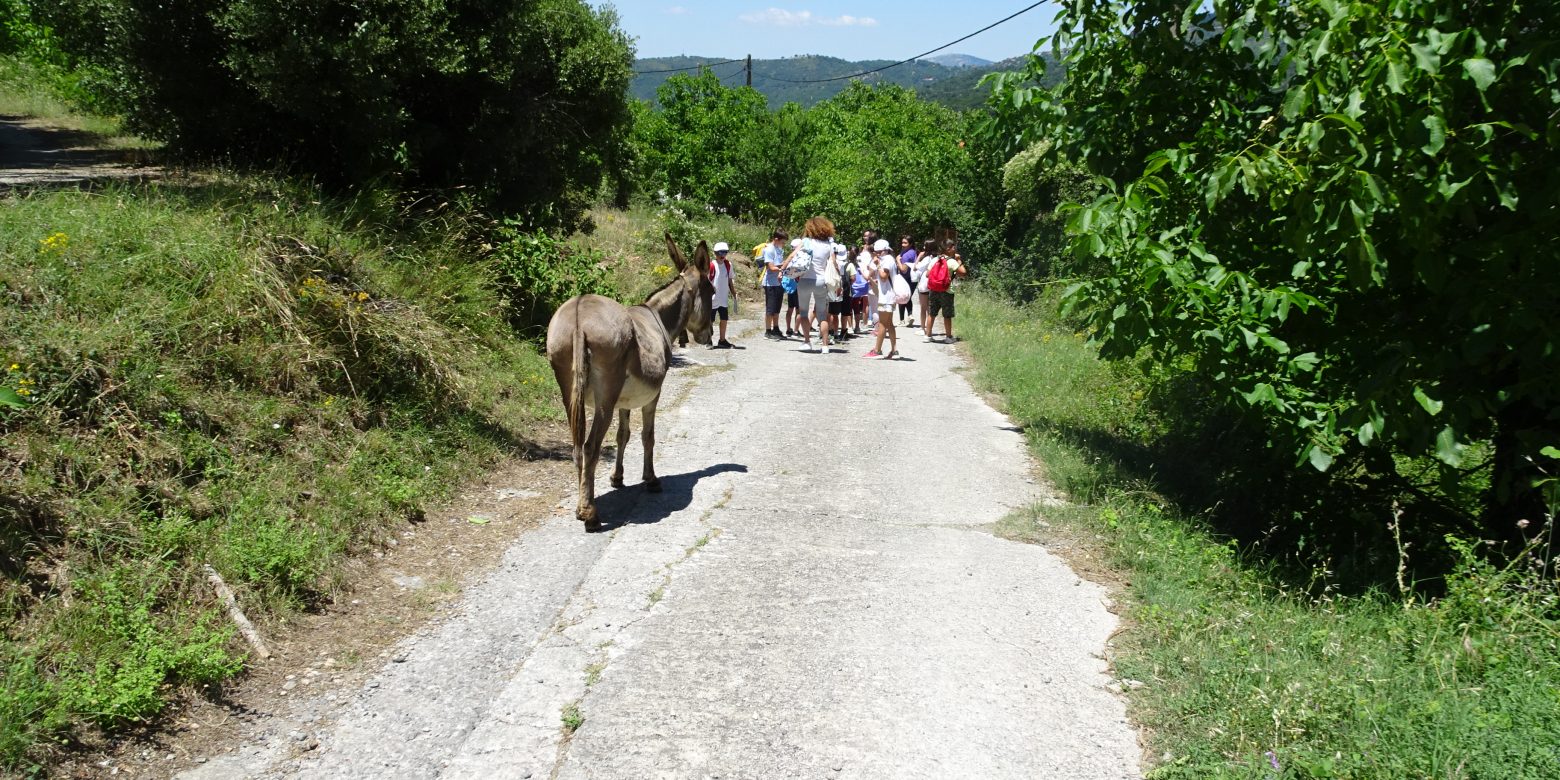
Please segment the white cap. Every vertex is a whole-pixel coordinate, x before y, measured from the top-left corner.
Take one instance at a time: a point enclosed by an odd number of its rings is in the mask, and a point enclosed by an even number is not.
[[[845,255],[847,251],[844,245],[836,244],[833,252],[837,255]]]
[[[890,251],[890,245],[888,241],[884,239],[878,239],[873,245],[873,251],[875,252]]]
[[[718,242],[713,246],[713,251],[717,253],[729,251],[729,245],[725,242]]]
[[[791,248],[798,248],[803,244],[802,239],[798,238],[792,240],[790,244]]]

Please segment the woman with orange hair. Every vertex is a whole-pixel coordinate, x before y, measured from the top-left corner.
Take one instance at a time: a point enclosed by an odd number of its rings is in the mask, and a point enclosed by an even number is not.
[[[829,291],[824,280],[828,265],[835,262],[834,238],[835,230],[833,223],[827,217],[815,216],[805,222],[801,251],[811,262],[811,267],[797,278],[799,306],[801,311],[800,324],[801,333],[806,343],[804,351],[812,351],[809,316],[815,318],[819,326],[822,353],[830,353],[830,337],[828,326]]]

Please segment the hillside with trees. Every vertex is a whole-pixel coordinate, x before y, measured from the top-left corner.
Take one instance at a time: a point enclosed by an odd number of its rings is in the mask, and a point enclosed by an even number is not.
[[[986,91],[979,86],[980,79],[988,73],[1015,68],[1021,63],[1017,58],[975,66],[952,66],[926,60],[917,60],[854,79],[844,77],[893,64],[892,60],[849,61],[827,56],[799,56],[786,58],[752,60],[753,88],[763,94],[773,107],[792,102],[808,107],[834,96],[856,80],[868,85],[895,85],[916,90],[922,97],[958,110],[976,108],[984,103]],[[746,65],[743,61],[727,62],[722,58],[683,56],[679,57],[638,59],[634,64],[635,76],[630,87],[631,95],[638,100],[655,101],[658,88],[676,72],[657,73],[647,71],[694,68],[705,64],[726,86],[744,86]]]

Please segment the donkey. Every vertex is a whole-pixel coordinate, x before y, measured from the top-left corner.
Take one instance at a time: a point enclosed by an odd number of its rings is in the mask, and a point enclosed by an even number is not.
[[[546,343],[547,355],[560,388],[569,421],[579,493],[576,516],[589,529],[599,521],[594,501],[594,479],[602,445],[614,409],[618,413],[617,456],[611,483],[616,488],[624,485],[624,450],[629,438],[630,410],[642,409],[643,482],[649,493],[662,490],[653,466],[656,410],[664,380],[672,359],[672,341],[677,334],[688,333],[701,345],[711,344],[713,287],[709,278],[710,258],[706,242],[700,241],[690,264],[668,233],[665,242],[678,271],[672,280],[648,297],[644,304],[628,307],[599,295],[580,295],[564,303],[550,319]],[[587,436],[586,417],[587,404],[594,410]]]

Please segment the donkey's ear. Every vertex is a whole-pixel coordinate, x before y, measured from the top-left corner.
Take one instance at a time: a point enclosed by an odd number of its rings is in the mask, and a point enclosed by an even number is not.
[[[686,267],[687,263],[685,257],[669,232],[665,232],[665,236],[668,252],[676,267],[679,273]]]
[[[707,275],[710,263],[710,254],[706,241],[701,240],[696,248],[693,262],[698,269],[701,276]]]

